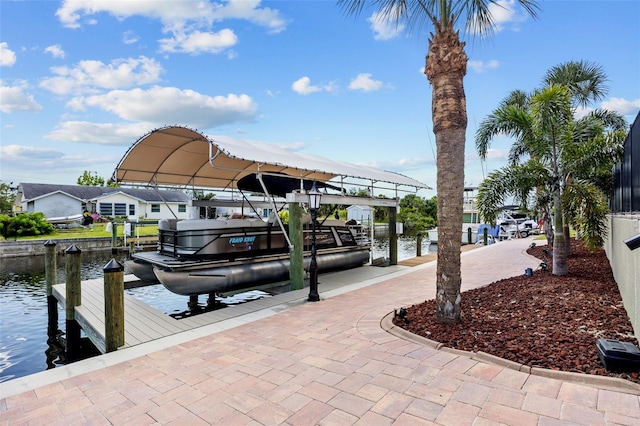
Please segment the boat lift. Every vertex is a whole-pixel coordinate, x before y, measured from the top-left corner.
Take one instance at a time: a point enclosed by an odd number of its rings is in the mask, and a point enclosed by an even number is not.
[[[399,192],[414,193],[422,189],[431,189],[428,185],[407,176],[371,167],[336,161],[315,155],[294,153],[274,145],[253,143],[227,136],[206,135],[190,128],[179,126],[169,126],[154,130],[138,139],[127,151],[117,166],[110,180],[125,185],[178,188],[191,190],[203,189],[221,192],[240,190],[242,179],[252,174],[256,176],[264,193],[270,197],[274,209],[272,193],[265,183],[266,177],[295,179],[300,185],[285,193],[286,201],[306,204],[308,200],[306,184],[315,182],[339,189],[338,194],[322,194],[322,204],[383,206],[390,208],[399,208]],[[346,195],[346,187],[367,188],[368,197],[354,197]],[[390,198],[375,198],[375,194],[391,194]],[[284,230],[284,226],[278,216],[278,225]],[[373,226],[371,230],[373,241]]]

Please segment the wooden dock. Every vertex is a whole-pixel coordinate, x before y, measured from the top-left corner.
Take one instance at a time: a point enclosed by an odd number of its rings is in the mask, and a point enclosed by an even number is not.
[[[133,346],[193,328],[191,323],[177,320],[170,316],[165,314],[125,293],[124,297],[125,313],[125,343],[123,347]],[[105,316],[104,283],[103,279],[84,280],[81,284],[82,297],[81,304],[75,308],[77,321],[85,333],[100,352],[105,353]],[[53,287],[53,294],[61,305],[65,307],[66,289],[66,284],[58,284]],[[124,281],[133,281],[137,280],[136,276],[128,275]]]
[[[290,291],[237,305],[215,310],[184,318],[178,319],[164,313],[129,295],[125,291],[124,297],[125,319],[125,344],[119,348],[131,347],[237,317],[285,304],[295,303],[306,300],[308,288]],[[101,353],[106,353],[105,332],[104,280],[99,278],[81,282],[81,304],[75,308],[76,320],[86,335]],[[361,282],[393,272],[397,267],[365,266],[349,270],[320,275],[320,290],[324,292],[334,290],[349,284]],[[53,285],[52,292],[60,305],[64,307],[66,302],[66,283]],[[417,261],[399,262],[400,267],[413,266],[432,260],[430,256],[424,256]],[[125,275],[124,281],[131,284],[139,280],[133,275]],[[185,295],[185,307],[188,300]]]
[[[252,301],[179,319],[174,318],[125,293],[124,297],[125,319],[125,344],[119,348],[125,348],[141,344],[205,326],[283,304],[305,299],[308,288],[286,292],[281,294]],[[75,308],[76,320],[86,335],[101,353],[106,353],[105,329],[104,280],[100,278],[81,281],[81,305]],[[66,302],[66,284],[53,285],[52,292],[60,305],[64,307]],[[125,275],[124,283],[132,283],[139,280],[133,275]],[[326,285],[324,289],[331,289],[335,285]],[[373,272],[381,268],[367,268]],[[185,295],[185,308],[188,299]],[[373,274],[380,275],[379,271]]]

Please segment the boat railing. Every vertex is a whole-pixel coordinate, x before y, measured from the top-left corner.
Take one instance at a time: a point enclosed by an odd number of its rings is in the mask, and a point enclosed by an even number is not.
[[[206,222],[189,224],[183,225],[181,229],[159,229],[158,248],[159,253],[176,258],[191,259],[207,259],[226,258],[230,259],[246,256],[257,256],[262,254],[286,252],[289,248],[286,240],[280,228],[263,223],[263,227],[254,225],[226,228],[206,228]],[[316,242],[318,250],[329,248],[369,245],[368,240],[344,226],[321,226],[316,229]],[[305,250],[310,250],[311,244],[311,229],[305,225],[303,232],[303,244]]]

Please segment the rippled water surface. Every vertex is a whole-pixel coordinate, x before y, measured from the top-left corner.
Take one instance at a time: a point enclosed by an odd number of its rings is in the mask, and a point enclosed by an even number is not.
[[[49,338],[45,269],[45,256],[29,256],[27,257],[0,259],[0,382],[46,370],[65,363],[64,350],[60,343],[60,337],[64,337],[65,323],[64,307],[57,306],[58,322],[52,329]],[[165,313],[178,318],[188,313],[188,297],[177,295],[166,290],[161,284],[151,286],[128,289],[126,292]],[[114,257],[109,250],[89,253],[82,252],[81,280],[101,278],[106,264]],[[400,236],[398,246],[398,259],[402,260],[416,256],[416,238]],[[241,294],[231,298],[218,299],[223,305],[231,305],[262,297],[269,297],[269,293],[253,291]],[[383,236],[376,236],[373,249],[373,257],[387,257],[388,249],[388,239]],[[65,256],[57,256],[57,283],[65,283]],[[436,249],[425,240],[422,247],[423,255]],[[201,296],[199,302],[203,307],[206,303],[206,296]],[[123,262],[125,258],[116,256],[116,260]]]

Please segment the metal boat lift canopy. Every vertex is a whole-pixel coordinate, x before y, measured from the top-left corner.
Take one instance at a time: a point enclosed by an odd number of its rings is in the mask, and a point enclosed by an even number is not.
[[[249,174],[271,174],[321,182],[331,182],[334,186],[357,185],[350,180],[361,180],[360,186],[382,190],[401,191],[425,189],[431,189],[428,185],[401,174],[329,159],[309,154],[293,153],[277,146],[254,143],[227,136],[210,136],[182,126],[170,126],[154,130],[137,140],[128,150],[115,169],[111,180],[123,184],[153,186],[171,186],[225,190],[237,189],[238,181]]]

